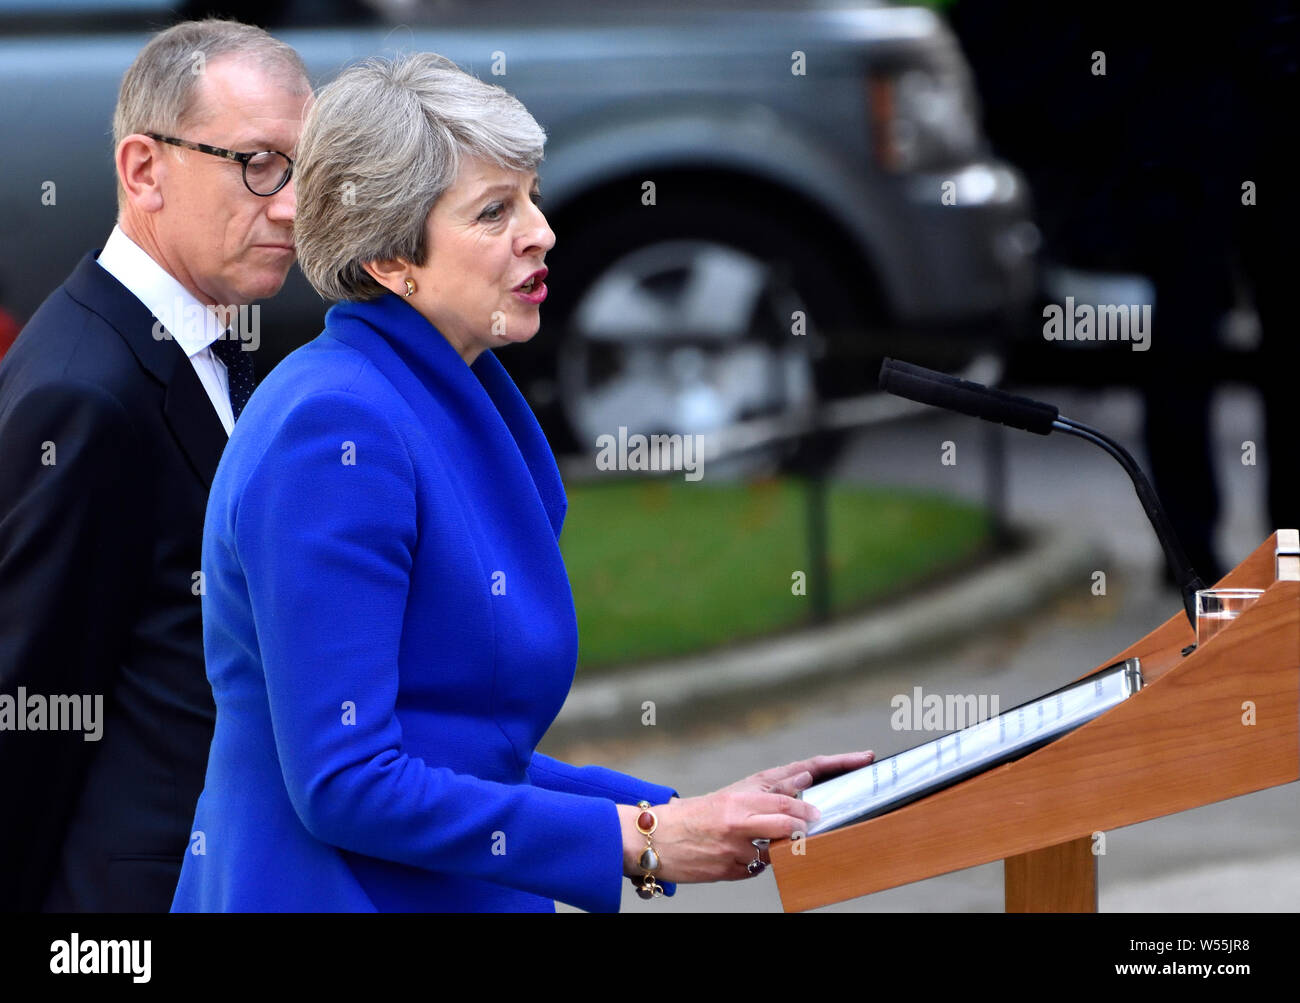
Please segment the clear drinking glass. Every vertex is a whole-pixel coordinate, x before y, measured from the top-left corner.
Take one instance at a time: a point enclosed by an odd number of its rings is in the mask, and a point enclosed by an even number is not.
[[[1198,590],[1196,594],[1196,630],[1198,647],[1202,646],[1234,619],[1264,592],[1260,589],[1223,588]]]

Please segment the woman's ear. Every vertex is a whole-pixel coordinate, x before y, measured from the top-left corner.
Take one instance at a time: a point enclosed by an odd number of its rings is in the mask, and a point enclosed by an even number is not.
[[[362,267],[375,281],[388,290],[400,296],[405,296],[407,290],[405,280],[410,270],[410,264],[402,259],[381,259],[363,263]]]

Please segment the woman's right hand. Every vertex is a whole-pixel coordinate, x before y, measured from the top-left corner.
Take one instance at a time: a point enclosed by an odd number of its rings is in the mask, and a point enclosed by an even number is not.
[[[658,880],[679,883],[695,883],[749,878],[748,866],[756,857],[755,839],[785,839],[806,831],[821,814],[813,805],[785,794],[770,792],[721,790],[704,796],[676,798],[652,809],[659,823],[653,835],[653,846],[662,863],[654,875]],[[644,873],[638,862],[647,842],[634,823],[642,811],[635,806],[617,805],[624,836],[624,872],[635,877]]]

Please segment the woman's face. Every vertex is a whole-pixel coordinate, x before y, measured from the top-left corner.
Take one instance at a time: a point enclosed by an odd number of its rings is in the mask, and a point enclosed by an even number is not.
[[[544,268],[543,259],[556,240],[535,200],[540,201],[536,172],[519,172],[476,158],[464,159],[456,182],[438,200],[426,220],[427,263],[409,270],[417,291],[406,299],[447,338],[466,362],[471,364],[482,350],[531,339],[540,326],[540,305],[546,296],[546,287],[539,275],[528,294],[518,291],[521,284]]]

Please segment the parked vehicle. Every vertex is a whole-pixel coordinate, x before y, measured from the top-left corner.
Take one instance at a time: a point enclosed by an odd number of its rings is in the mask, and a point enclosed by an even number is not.
[[[416,49],[435,50],[519,97],[549,133],[541,190],[558,245],[548,255],[550,293],[538,338],[501,354],[558,447],[584,446],[622,424],[645,432],[696,433],[874,386],[876,360],[888,353],[951,368],[1001,340],[1032,298],[1035,234],[1021,176],[988,154],[965,61],[943,20],[926,8],[869,3],[818,5],[790,11],[770,2],[695,4],[449,3],[409,1],[326,5],[325,23],[303,22],[292,3],[278,5],[287,21],[266,26],[300,51],[318,84],[358,57]],[[101,246],[115,215],[109,124],[120,77],[150,32],[189,11],[148,0],[79,0],[57,8],[24,0],[0,0],[0,171],[0,285],[9,311],[25,319],[88,248]],[[319,331],[324,306],[296,271],[282,294],[262,308],[263,368]]]

